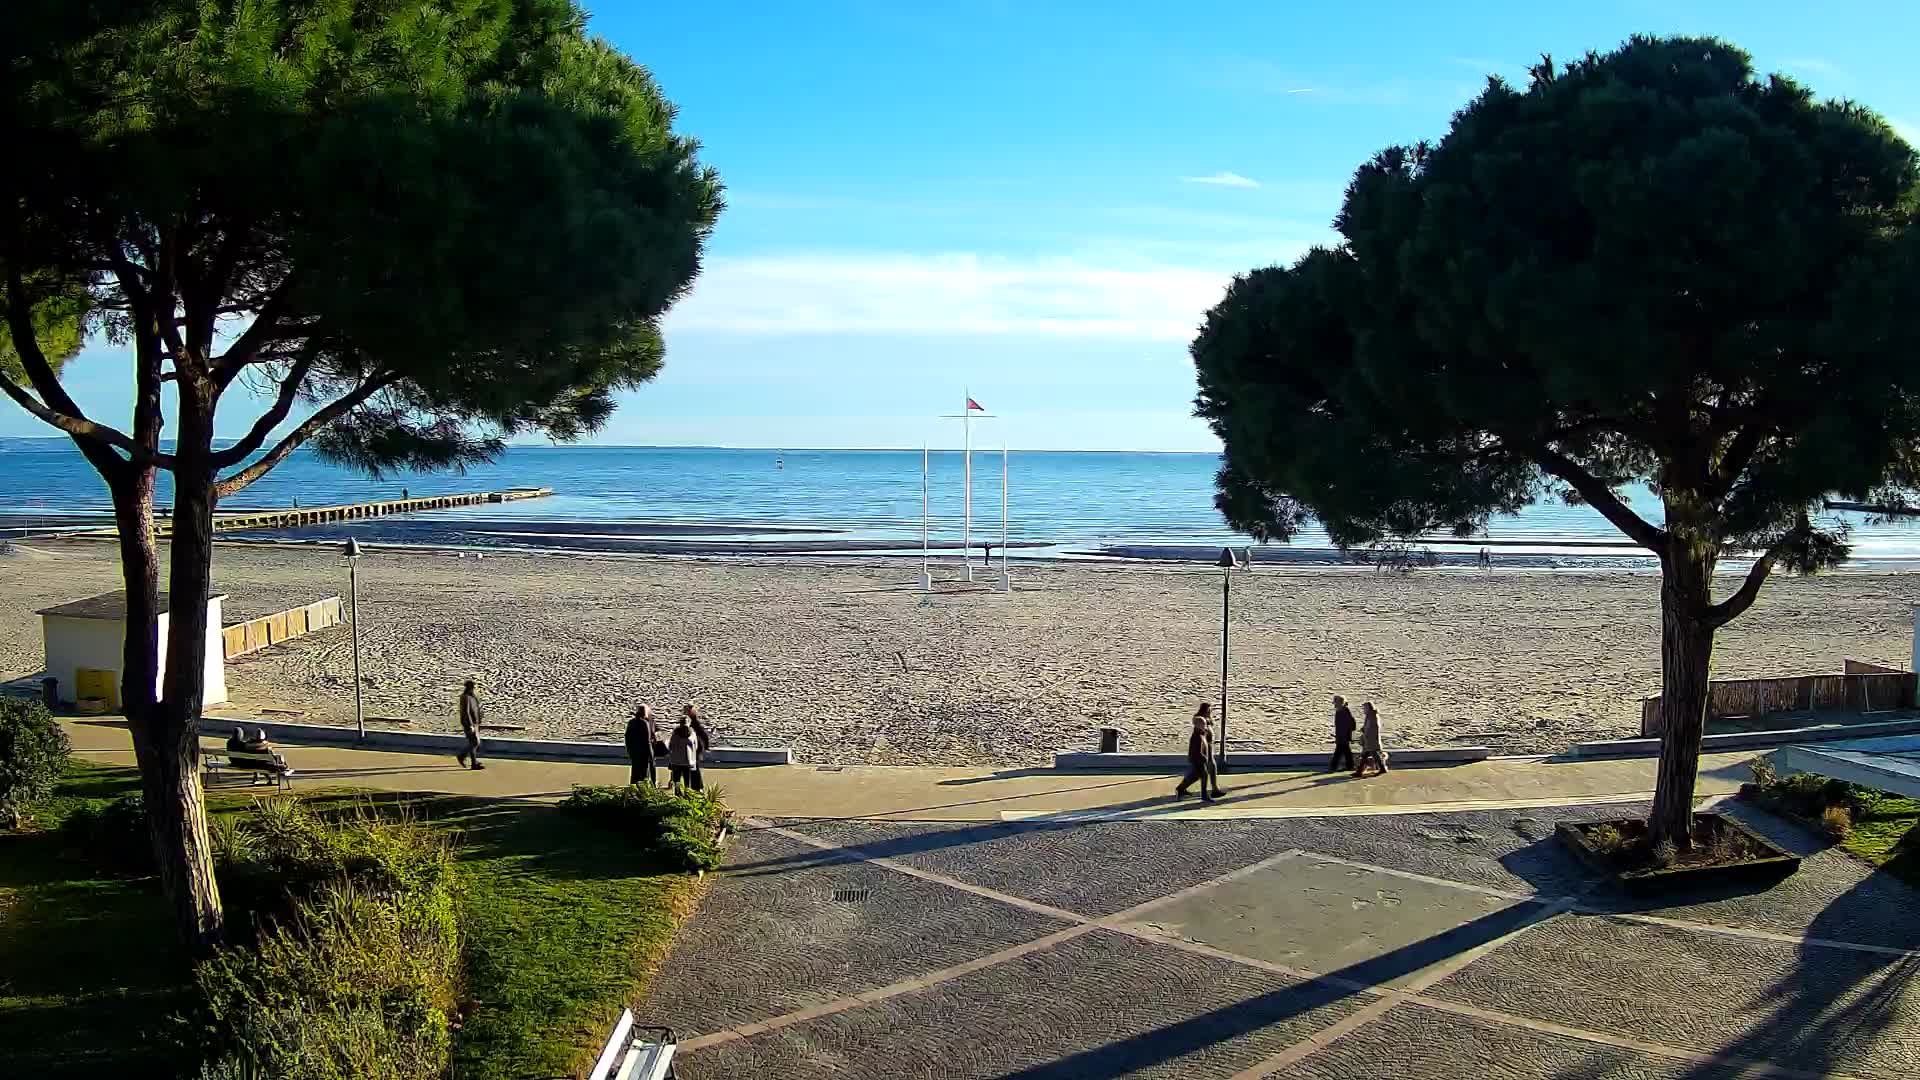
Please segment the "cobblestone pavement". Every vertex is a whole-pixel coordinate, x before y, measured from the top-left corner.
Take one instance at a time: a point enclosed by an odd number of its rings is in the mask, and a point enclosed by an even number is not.
[[[1383,817],[1221,821],[1045,821],[975,824],[759,821],[741,831],[699,914],[683,932],[639,1015],[680,1032],[679,1075],[688,1079],[874,1077],[1046,1080],[1109,1077],[1516,1078],[1913,1077],[1920,1066],[1920,893],[1743,804],[1732,811],[1806,856],[1799,874],[1770,890],[1636,901],[1595,880],[1551,838],[1555,822],[1633,815],[1643,808],[1619,805]]]

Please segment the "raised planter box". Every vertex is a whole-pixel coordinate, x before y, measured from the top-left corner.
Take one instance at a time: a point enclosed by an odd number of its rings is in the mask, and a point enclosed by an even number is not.
[[[1102,752],[1055,752],[1053,766],[1057,770],[1183,770],[1188,763],[1184,752],[1145,753],[1135,752],[1103,753]],[[1234,769],[1295,769],[1303,767],[1325,769],[1333,753],[1330,748],[1318,751],[1229,751],[1229,761]],[[1492,756],[1492,750],[1484,747],[1447,747],[1443,748],[1388,748],[1389,766],[1423,764],[1460,764],[1486,760]]]
[[[461,735],[367,729],[365,741],[357,740],[355,728],[328,725],[286,723],[245,718],[236,719],[207,716],[202,725],[217,735],[221,725],[239,724],[250,728],[263,727],[272,741],[284,743],[355,746],[364,748],[442,753],[451,756],[466,747]],[[623,763],[628,761],[623,743],[490,737],[483,738],[483,753],[488,757]],[[792,765],[792,747],[738,747],[717,745],[710,747],[704,762],[719,765]]]
[[[1721,814],[1697,813],[1695,822],[1712,822],[1716,827],[1734,831],[1767,854],[1729,863],[1622,869],[1607,853],[1594,846],[1584,829],[1601,824],[1639,826],[1639,821],[1611,822],[1558,823],[1556,837],[1589,867],[1610,878],[1627,891],[1639,896],[1741,883],[1773,884],[1792,874],[1800,866],[1801,858],[1778,847],[1734,818]]]
[[[1702,753],[1765,748],[1801,743],[1860,739],[1891,735],[1920,734],[1920,718],[1851,725],[1825,725],[1797,728],[1707,735],[1702,738]],[[1661,742],[1658,737],[1580,742],[1571,746],[1571,754],[1582,757],[1658,756]]]

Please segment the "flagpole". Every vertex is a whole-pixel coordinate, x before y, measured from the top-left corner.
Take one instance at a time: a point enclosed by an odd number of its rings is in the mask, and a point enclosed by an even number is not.
[[[999,591],[1006,592],[1010,591],[1010,576],[1008,562],[1008,508],[1009,504],[1008,489],[1008,479],[1009,475],[1007,446],[1003,442],[1002,455],[1002,565],[999,584]]]
[[[929,561],[930,553],[930,448],[923,444],[923,545],[921,573],[921,588],[923,592],[931,592],[931,577]]]
[[[971,464],[971,422],[972,402],[970,390],[963,388],[963,407],[962,411],[964,438],[964,493],[965,503],[963,519],[963,562],[965,566],[965,581],[973,582],[973,566],[971,562],[970,538],[972,505],[971,500],[972,471]]]

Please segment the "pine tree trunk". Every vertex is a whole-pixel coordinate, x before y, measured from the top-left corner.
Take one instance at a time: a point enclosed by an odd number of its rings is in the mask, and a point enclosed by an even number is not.
[[[214,874],[199,769],[199,720],[203,705],[212,553],[213,470],[211,460],[211,413],[183,384],[175,470],[175,500],[170,547],[170,619],[163,693],[149,730],[149,746],[141,764],[162,882],[189,946],[204,952],[220,939],[224,920]]]
[[[1662,719],[1664,727],[1654,803],[1648,824],[1651,844],[1671,841],[1679,850],[1691,847],[1695,787],[1709,690],[1714,628],[1707,620],[1713,559],[1679,553],[1663,561],[1662,612]]]

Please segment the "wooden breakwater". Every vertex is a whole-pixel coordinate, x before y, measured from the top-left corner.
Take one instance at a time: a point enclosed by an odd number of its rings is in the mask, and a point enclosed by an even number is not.
[[[503,503],[552,496],[553,488],[529,487],[487,492],[426,496],[372,502],[283,509],[216,515],[212,526],[216,533],[240,531],[289,529],[334,522],[486,504]],[[155,527],[156,535],[163,538],[171,534],[171,523],[162,519]]]
[[[222,628],[223,654],[228,660],[262,650],[275,644],[337,625],[344,621],[342,599],[336,595],[319,601]]]
[[[1845,674],[1824,674],[1769,679],[1715,680],[1710,683],[1707,707],[1707,722],[1738,717],[1758,717],[1773,713],[1837,711],[1867,713],[1915,707],[1916,674],[1888,669],[1865,671],[1860,669],[1879,666],[1852,662]],[[1665,731],[1660,712],[1661,696],[1642,699],[1641,737],[1658,737]]]

